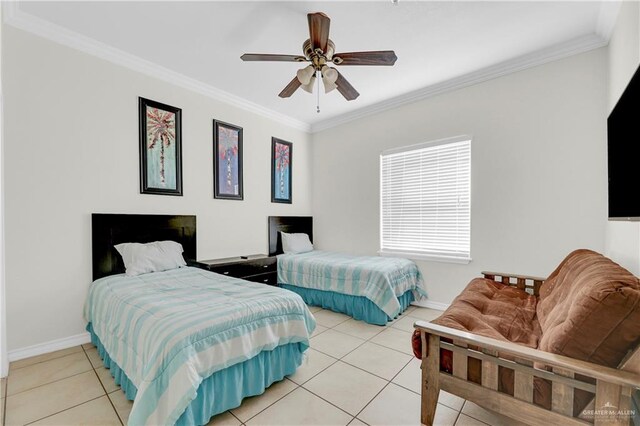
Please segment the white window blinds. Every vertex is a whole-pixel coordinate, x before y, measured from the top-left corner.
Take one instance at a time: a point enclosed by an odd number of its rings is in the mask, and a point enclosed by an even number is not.
[[[470,138],[455,138],[384,152],[381,156],[381,254],[411,256],[456,261],[470,261]]]

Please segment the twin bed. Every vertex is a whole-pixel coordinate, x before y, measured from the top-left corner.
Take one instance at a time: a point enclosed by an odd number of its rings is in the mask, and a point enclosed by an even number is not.
[[[308,235],[311,242],[313,238],[312,217],[279,217],[271,216],[269,220],[269,254],[278,258],[277,265],[278,283],[281,287],[299,294],[307,304],[317,306],[343,313],[371,324],[384,325],[406,310],[410,303],[420,296],[425,296],[422,277],[417,265],[410,260],[399,258],[355,256],[332,252],[314,250],[301,253],[283,253],[282,233]]]
[[[194,268],[187,267],[129,277],[123,274],[124,266],[114,246],[124,242],[150,242],[158,240],[171,240],[182,244],[186,260],[196,260],[195,216],[101,215],[92,216],[94,281],[90,287],[85,310],[88,331],[106,366],[129,399],[134,401],[128,423],[133,425],[154,424],[202,425],[207,423],[212,416],[238,406],[244,397],[261,394],[271,384],[293,373],[302,362],[303,352],[308,348],[310,335],[315,327],[315,320],[300,297],[291,292]]]
[[[169,240],[182,244],[184,260],[196,260],[196,217],[191,216],[92,214],[93,282],[90,287],[85,308],[86,327],[105,364],[129,399],[134,401],[129,420],[132,425],[155,424],[203,425],[214,415],[240,405],[243,398],[260,394],[273,383],[293,374],[302,361],[316,323],[305,303],[322,306],[374,324],[385,324],[406,309],[417,293],[422,293],[422,279],[415,263],[401,259],[350,257],[333,253],[315,251],[297,254],[282,254],[281,232],[307,233],[312,239],[312,217],[269,217],[269,255],[278,255],[278,281],[284,289],[234,278],[191,267],[184,267],[132,276],[126,275],[122,258],[114,246],[123,243],[142,243]]]

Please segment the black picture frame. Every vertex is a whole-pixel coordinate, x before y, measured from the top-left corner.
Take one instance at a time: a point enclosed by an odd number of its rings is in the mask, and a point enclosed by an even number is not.
[[[140,194],[183,196],[182,177],[181,130],[181,109],[155,101],[139,97],[139,146],[140,168]]]
[[[271,201],[274,203],[281,203],[292,204],[292,174],[293,154],[292,152],[293,144],[278,138],[272,137],[271,156]]]
[[[213,121],[213,173],[214,199],[239,200],[243,200],[243,129],[241,127],[215,119]]]

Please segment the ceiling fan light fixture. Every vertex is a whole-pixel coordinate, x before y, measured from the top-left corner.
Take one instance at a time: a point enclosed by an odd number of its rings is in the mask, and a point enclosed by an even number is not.
[[[296,74],[298,79],[302,85],[303,86],[310,84],[311,81],[314,76],[315,72],[315,67],[314,69],[313,65],[310,65],[306,67],[299,70],[298,70]]]
[[[337,88],[336,82],[338,78],[338,72],[334,69],[325,65],[322,69],[322,79],[325,89],[325,93],[328,93]]]
[[[296,75],[277,96],[288,99],[299,87],[312,94],[314,84],[318,85],[318,100],[317,109],[319,113],[320,81],[322,79],[326,94],[336,89],[348,101],[353,101],[359,97],[358,91],[334,68],[326,65],[346,66],[350,65],[361,66],[393,66],[398,58],[393,50],[361,51],[336,53],[335,45],[329,37],[330,19],[326,14],[319,12],[307,14],[307,18],[309,30],[309,38],[305,40],[302,47],[303,55],[263,54],[246,53],[241,56],[241,60],[248,61],[306,62],[311,64],[297,71]],[[400,0],[391,0],[395,5]]]
[[[313,88],[316,78],[313,74],[307,84],[302,84],[301,87],[304,90],[309,93],[313,93]]]
[[[325,93],[328,93],[336,89],[337,87],[338,86],[334,83],[323,79],[324,89],[325,87]]]
[[[338,77],[338,71],[335,69],[326,65],[322,67],[322,73],[323,81],[331,81],[329,82],[334,83],[337,81]]]

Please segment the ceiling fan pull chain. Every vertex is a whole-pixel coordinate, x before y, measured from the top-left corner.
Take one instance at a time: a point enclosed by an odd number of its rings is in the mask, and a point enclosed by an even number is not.
[[[316,77],[317,83],[317,113],[320,113],[320,105],[319,107],[320,99],[320,84],[321,76],[318,76],[319,73],[320,75],[320,71],[316,71],[317,79]]]

